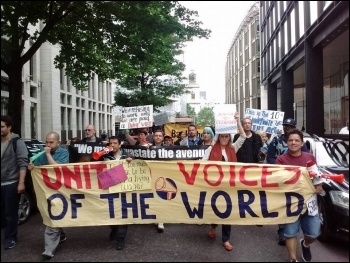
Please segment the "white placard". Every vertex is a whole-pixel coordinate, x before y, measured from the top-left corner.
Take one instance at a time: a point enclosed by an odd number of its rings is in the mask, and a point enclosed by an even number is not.
[[[237,133],[237,122],[234,117],[236,110],[236,104],[220,104],[214,106],[215,126],[215,133],[218,134]]]
[[[120,129],[128,129],[141,128],[152,127],[153,125],[153,105],[142,105],[144,106],[124,107],[120,110],[122,111],[121,117],[122,119],[120,123]]]
[[[283,129],[283,125],[282,127],[284,116],[284,112],[280,111],[264,110],[257,109],[247,108],[245,117],[250,118],[252,121],[252,130],[255,131],[262,130],[270,134],[274,134],[278,135]]]

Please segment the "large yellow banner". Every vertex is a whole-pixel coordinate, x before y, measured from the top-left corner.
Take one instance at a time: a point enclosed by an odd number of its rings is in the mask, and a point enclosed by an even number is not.
[[[126,224],[147,224],[159,222],[166,223],[205,224],[215,223],[220,224],[246,225],[267,224],[280,224],[294,222],[300,214],[306,211],[305,203],[315,191],[306,168],[302,167],[261,164],[251,164],[207,161],[154,161],[134,160],[129,163],[122,159],[118,161],[79,163],[72,163],[64,165],[51,165],[35,167],[32,172],[38,207],[45,225],[61,227]],[[121,163],[127,173],[128,180],[103,190],[98,179],[98,174],[111,168]]]

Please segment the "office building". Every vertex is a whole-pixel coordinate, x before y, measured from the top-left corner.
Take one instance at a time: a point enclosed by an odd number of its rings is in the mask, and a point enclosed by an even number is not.
[[[349,117],[349,2],[345,1],[260,1],[260,24],[261,68],[261,109],[279,110],[285,112],[285,117],[296,119],[298,129],[305,128],[307,133],[322,136],[326,134],[337,134]]]

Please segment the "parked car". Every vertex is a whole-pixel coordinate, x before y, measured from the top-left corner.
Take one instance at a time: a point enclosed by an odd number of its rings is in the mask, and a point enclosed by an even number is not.
[[[325,180],[323,187],[327,195],[322,196],[318,196],[318,202],[321,221],[321,232],[318,240],[322,242],[328,242],[335,238],[349,242],[349,142],[341,140],[320,138],[314,135],[315,136],[305,135],[304,140],[310,151],[315,157],[320,170],[324,174],[344,174],[344,182],[339,182],[329,179]]]
[[[27,172],[25,182],[26,191],[20,195],[19,204],[19,209],[18,211],[19,219],[18,223],[19,225],[24,223],[27,222],[32,212],[36,211],[37,206],[36,203],[36,198],[33,183],[31,176],[31,173],[28,169]],[[39,140],[33,139],[23,139],[28,150],[28,158],[29,158],[38,153],[44,150],[45,144],[44,142]]]

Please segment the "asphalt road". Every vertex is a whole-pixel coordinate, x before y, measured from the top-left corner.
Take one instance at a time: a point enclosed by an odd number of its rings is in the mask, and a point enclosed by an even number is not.
[[[124,250],[119,251],[115,249],[116,242],[107,240],[110,230],[108,226],[65,228],[67,236],[67,241],[61,244],[51,262],[273,262],[290,261],[286,248],[277,245],[277,226],[232,226],[231,243],[234,247],[233,251],[227,252],[224,248],[221,241],[221,225],[217,229],[217,240],[212,240],[207,237],[209,225],[166,224],[164,233],[157,233],[157,225],[130,225],[128,231]],[[20,226],[18,231],[18,242],[15,248],[10,250],[4,250],[1,243],[1,262],[35,262],[48,261],[40,256],[44,249],[44,227],[40,214],[36,212],[28,222]],[[348,243],[337,241],[329,243],[321,243],[317,240],[312,247],[313,262],[349,262],[349,256]],[[302,261],[300,253],[300,247],[298,247],[298,261]],[[3,242],[3,228],[1,234]]]

